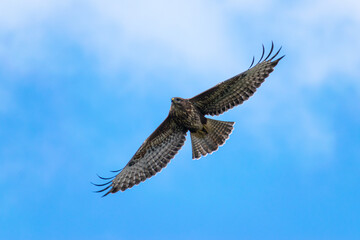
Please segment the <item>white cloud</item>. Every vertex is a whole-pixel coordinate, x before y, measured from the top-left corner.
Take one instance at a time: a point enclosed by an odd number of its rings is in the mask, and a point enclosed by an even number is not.
[[[357,0],[336,1],[338,0],[294,1],[290,2],[261,0],[250,3],[246,1],[236,1],[228,0],[225,5],[228,12],[235,16],[239,16],[241,24],[247,24],[248,28],[245,36],[252,38],[277,39],[278,44],[284,45],[284,52],[287,56],[288,61],[292,61],[291,71],[294,75],[299,84],[311,87],[319,87],[326,83],[327,79],[334,74],[344,74],[352,76],[345,81],[350,81],[360,87],[360,85],[357,80],[360,76],[360,54],[360,31],[356,31],[360,28],[360,4]]]
[[[243,14],[263,14],[276,3],[276,1],[266,0],[256,0],[252,1],[244,0],[227,0],[223,1],[223,6],[228,10],[235,12],[240,12]]]
[[[288,40],[288,44],[291,48],[297,59],[296,63],[299,75],[298,80],[311,86],[318,86],[326,83],[327,79],[333,74],[344,74],[351,75],[354,79],[360,77],[360,54],[360,32],[355,30],[360,28],[360,20],[358,12],[360,11],[360,4],[356,1],[326,1],[321,0],[313,2],[313,1],[295,5],[280,21],[284,22],[284,26],[285,30],[282,35]]]
[[[234,60],[223,14],[217,5],[200,0],[194,1],[168,1],[162,0],[150,1],[120,1],[109,0],[105,1],[91,1],[88,7],[88,11],[79,17],[82,24],[73,26],[73,33],[81,29],[77,40],[84,44],[89,51],[94,51],[103,63],[112,65],[116,68],[127,62],[133,62],[145,68],[154,68],[154,63],[167,66],[176,66],[181,63],[194,70],[212,67],[218,68],[225,68],[234,64]]]
[[[49,32],[52,31],[52,22],[59,18],[58,14],[67,8],[68,1],[40,0],[28,1],[24,0],[14,1],[5,1],[0,1],[0,8],[2,13],[0,15],[0,58],[1,70],[6,73],[12,73],[15,78],[20,78],[25,76],[35,68],[48,62],[48,58],[52,54],[47,45],[49,38]]]
[[[341,2],[333,0],[329,1],[319,0],[287,4],[276,1],[232,1],[216,2],[200,0],[192,1],[167,1],[163,0],[147,1],[118,1],[112,0],[100,1],[48,1],[42,0],[22,1],[1,1],[0,6],[3,10],[0,19],[0,61],[12,69],[18,68],[26,72],[36,59],[46,61],[50,50],[45,47],[49,32],[58,31],[98,58],[99,65],[105,72],[124,67],[138,66],[143,69],[181,66],[197,71],[214,71],[226,73],[243,63],[247,62],[248,58],[240,58],[235,54],[248,48],[241,43],[235,43],[235,36],[240,35],[240,41],[245,41],[252,32],[267,32],[267,36],[280,37],[280,43],[287,47],[284,52],[293,57],[296,70],[306,73],[308,77],[297,79],[305,84],[317,86],[323,84],[326,78],[333,73],[348,73],[354,76],[360,76],[359,63],[360,33],[354,29],[360,29],[360,4],[356,1],[347,0]],[[246,28],[244,21],[232,27],[230,23],[236,15],[251,19],[250,28]]]
[[[226,17],[219,4],[209,2],[201,0],[191,1],[166,1],[162,0],[148,1],[116,1],[112,0],[102,1],[83,1],[75,3],[74,1],[50,1],[38,0],[30,2],[24,0],[16,3],[9,1],[2,2],[0,6],[6,14],[0,15],[0,60],[4,70],[21,74],[26,74],[39,64],[52,61],[53,49],[48,45],[53,41],[52,36],[59,36],[70,41],[91,54],[96,59],[101,73],[113,73],[123,69],[139,68],[138,72],[155,71],[166,68],[177,68],[181,66],[198,72],[211,70],[225,73],[229,69],[238,65],[239,58],[235,56],[226,23]]]
[[[54,14],[64,6],[67,1],[43,0],[31,0],[33,1],[21,0],[14,1],[8,0],[2,0],[0,3],[0,7],[2,10],[0,17],[0,28],[2,31],[6,30],[10,31],[19,30],[29,27],[32,27],[36,24],[43,24]]]

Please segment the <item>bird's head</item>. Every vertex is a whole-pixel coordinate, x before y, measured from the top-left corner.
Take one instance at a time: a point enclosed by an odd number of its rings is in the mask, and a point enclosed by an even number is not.
[[[186,100],[182,98],[178,97],[173,97],[171,100],[171,108],[184,108],[185,104],[186,104]]]
[[[179,97],[173,97],[171,100],[172,104],[181,104],[181,102],[185,99],[183,99]]]

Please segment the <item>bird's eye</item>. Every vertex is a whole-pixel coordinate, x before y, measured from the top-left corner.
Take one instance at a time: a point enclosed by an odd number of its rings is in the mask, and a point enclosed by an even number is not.
[[[182,102],[182,99],[180,98],[172,98],[172,100],[173,102],[178,103]]]

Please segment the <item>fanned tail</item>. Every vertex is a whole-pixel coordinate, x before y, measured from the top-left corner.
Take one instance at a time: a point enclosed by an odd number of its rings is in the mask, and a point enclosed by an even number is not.
[[[233,129],[234,122],[228,122],[210,119],[208,117],[203,129],[196,132],[191,132],[192,150],[192,159],[198,159],[202,156],[204,156],[217,150],[219,146],[223,145],[228,138],[231,133]]]

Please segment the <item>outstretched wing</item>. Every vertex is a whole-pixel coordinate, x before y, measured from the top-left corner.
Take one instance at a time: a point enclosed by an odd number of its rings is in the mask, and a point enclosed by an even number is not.
[[[110,193],[114,193],[120,190],[123,191],[153,176],[168,164],[169,162],[176,154],[184,144],[187,130],[183,127],[178,125],[169,115],[158,128],[148,137],[125,167],[111,181],[105,184],[94,184],[98,186],[105,186],[109,184],[107,187],[97,192],[101,192],[111,188],[104,196]]]
[[[190,99],[189,99],[203,114],[218,115],[242,103],[255,93],[256,89],[260,86],[273,70],[278,63],[284,56],[283,56],[275,60],[272,60],[277,56],[281,49],[269,59],[272,53],[274,45],[272,45],[270,52],[266,58],[262,61],[265,51],[263,45],[263,51],[262,56],[257,64],[253,67],[244,72],[216,85],[212,88]]]

